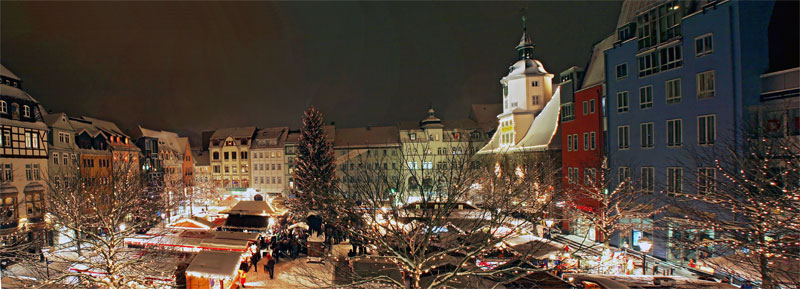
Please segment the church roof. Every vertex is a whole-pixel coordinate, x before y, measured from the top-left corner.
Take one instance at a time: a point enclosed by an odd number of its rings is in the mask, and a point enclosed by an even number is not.
[[[555,136],[558,130],[560,107],[560,88],[557,88],[551,99],[534,119],[532,124],[520,141],[512,146],[500,146],[499,133],[495,133],[490,142],[479,151],[478,154],[497,153],[528,152],[533,151],[541,151],[549,149],[553,143],[559,141]]]
[[[18,80],[22,80],[20,78],[4,66],[5,65],[0,64],[0,75],[10,78]]]

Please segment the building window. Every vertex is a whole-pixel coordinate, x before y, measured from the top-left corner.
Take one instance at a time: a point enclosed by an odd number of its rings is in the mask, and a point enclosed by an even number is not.
[[[659,52],[661,59],[661,71],[664,71],[682,66],[682,50],[680,45],[673,46],[661,49]]]
[[[230,168],[229,166],[225,166],[224,168],[224,172],[227,174],[230,173]]]
[[[540,97],[539,95],[536,95],[532,96],[532,103],[533,105],[537,105],[540,104]]]
[[[224,160],[229,160],[229,154],[230,156],[229,152],[224,152]]]
[[[571,103],[563,104],[561,107],[561,121],[564,122],[574,120],[574,103],[570,102]]]
[[[646,48],[657,44],[666,42],[680,35],[680,25],[683,15],[679,1],[667,1],[637,16],[637,25],[638,47],[640,49]]]
[[[579,149],[579,147],[578,134],[573,134],[573,151],[578,151]]]
[[[641,170],[641,182],[642,190],[646,192],[652,192],[654,191],[655,183],[655,177],[654,168],[652,167],[642,167]]]
[[[37,149],[39,148],[39,133],[35,132],[32,132],[31,135],[31,142],[32,148]]]
[[[56,165],[60,164],[59,163],[59,153],[52,153],[53,164]]]
[[[0,113],[8,113],[8,109],[7,102],[5,101],[0,101]]]
[[[666,103],[669,104],[681,103],[681,83],[679,78],[675,79],[669,80],[665,82],[666,92]]]
[[[714,96],[715,79],[715,75],[714,70],[707,71],[697,74],[696,81],[697,79],[697,98],[702,99],[712,97]]]
[[[213,172],[217,174],[221,173],[220,172],[220,167],[219,165],[215,165],[214,167],[213,165]]]
[[[618,149],[628,149],[629,147],[629,126],[625,125],[627,126],[618,126]]]
[[[628,96],[628,92],[627,91],[617,92],[617,108],[618,112],[628,112],[629,110]]]
[[[2,169],[2,176],[2,180],[10,182],[11,181],[13,181],[13,176],[12,165],[7,163],[5,164],[3,164],[3,165],[0,169]]]
[[[659,71],[657,51],[652,52],[642,56],[638,57],[639,67],[639,77],[642,77],[656,73]]]
[[[584,184],[588,186],[592,186],[595,182],[596,173],[596,169],[592,168],[584,168]]]
[[[7,147],[11,147],[11,145],[12,143],[10,130],[5,129],[7,130],[2,130],[2,135],[0,138],[0,146]]]
[[[667,167],[667,193],[682,193],[682,188],[683,168],[677,167]]]
[[[704,115],[698,117],[698,145],[712,145],[715,143],[716,135],[716,126],[715,115]]]
[[[678,147],[682,145],[682,119],[676,119],[672,120],[667,120],[667,147]]]
[[[586,132],[584,132],[583,135],[583,150],[585,151],[589,149],[589,134]]]
[[[69,159],[67,153],[63,153],[62,156],[62,161],[63,165],[68,165],[69,163]]]
[[[233,151],[235,152],[231,152],[231,158],[232,160],[236,160],[237,158],[237,152]]]
[[[644,123],[640,124],[641,142],[641,147],[644,148],[652,148],[654,145],[654,123],[650,122],[648,123]]]
[[[219,152],[213,152],[212,155],[212,159],[215,160],[219,160]]]
[[[616,78],[619,79],[627,77],[628,73],[627,68],[627,63],[623,63],[616,66]]]
[[[416,140],[416,133],[409,133],[409,136],[410,140]]]
[[[640,108],[643,109],[652,108],[653,104],[652,86],[644,86],[646,87],[641,87],[639,91],[640,97]]]
[[[590,148],[591,150],[595,150],[596,146],[596,133],[594,132],[590,132]]]
[[[698,167],[698,183],[697,187],[698,193],[703,195],[715,192],[716,186],[716,172],[715,168],[711,167]]]
[[[572,151],[573,136],[571,135],[567,135],[567,147],[568,151]]]
[[[32,172],[32,168],[31,164],[27,164],[25,165],[26,173],[26,180],[28,181],[32,181],[33,179]]]
[[[32,146],[32,140],[31,133],[29,132],[25,132],[25,147],[27,148],[31,148]]]
[[[596,100],[593,99],[589,100],[589,112],[590,114],[594,114],[595,112],[595,101]]]
[[[72,163],[73,165],[77,165],[78,163],[77,159],[76,154],[72,153],[71,156]]]
[[[242,151],[241,154],[241,159],[243,160],[248,159],[248,152],[246,151]]]
[[[618,183],[621,184],[626,183],[630,184],[630,168],[628,167],[618,167]]]
[[[695,48],[696,56],[699,57],[713,52],[713,45],[712,34],[708,34],[695,38]]]
[[[532,87],[538,87],[539,85],[538,81],[532,81]]]
[[[31,115],[31,110],[30,106],[26,105],[24,105],[23,108],[23,113],[24,117],[30,117]]]

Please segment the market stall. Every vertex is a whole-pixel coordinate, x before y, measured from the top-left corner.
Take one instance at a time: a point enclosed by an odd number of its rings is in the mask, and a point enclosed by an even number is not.
[[[238,287],[240,275],[239,271],[239,267],[242,261],[242,254],[236,252],[202,251],[194,258],[186,270],[186,289],[229,289]]]

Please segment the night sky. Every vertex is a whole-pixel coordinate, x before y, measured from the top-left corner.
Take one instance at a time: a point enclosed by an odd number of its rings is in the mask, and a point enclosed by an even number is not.
[[[586,66],[592,44],[613,33],[621,2],[598,1],[582,2],[401,2],[228,2],[1,2],[0,50],[3,64],[24,80],[23,88],[51,111],[113,120],[128,130],[140,124],[146,127],[184,132],[243,125],[300,127],[302,110],[312,104],[322,109],[326,119],[344,127],[390,124],[400,120],[420,120],[431,103],[443,119],[465,118],[472,103],[500,103],[501,88],[498,81],[516,59],[515,47],[521,34],[520,8],[527,7],[528,30],[536,45],[535,56],[554,75],[573,65]]]

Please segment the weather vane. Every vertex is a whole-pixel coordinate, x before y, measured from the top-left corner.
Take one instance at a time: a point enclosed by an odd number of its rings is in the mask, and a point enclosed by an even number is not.
[[[526,16],[525,16],[527,9],[527,7],[522,7],[520,11],[521,17],[522,18],[523,30],[525,31],[527,26],[526,23]]]

